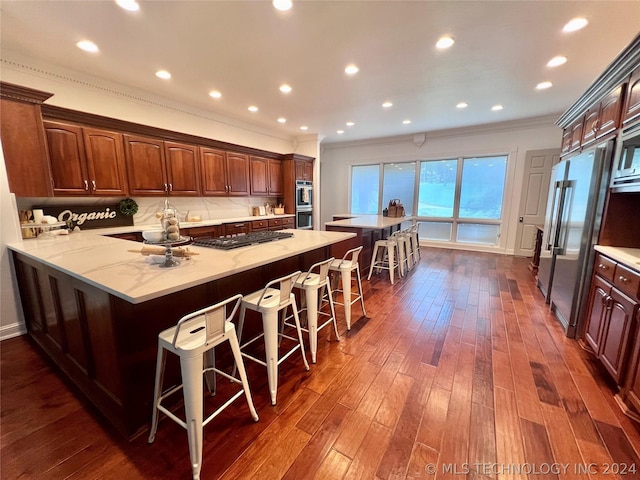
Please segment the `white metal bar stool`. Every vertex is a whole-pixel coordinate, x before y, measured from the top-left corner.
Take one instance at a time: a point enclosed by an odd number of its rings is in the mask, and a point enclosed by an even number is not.
[[[300,275],[300,270],[269,282],[263,289],[244,296],[241,304],[238,328],[238,335],[241,341],[246,311],[248,309],[261,313],[263,325],[263,332],[250,340],[241,345],[240,349],[244,357],[265,366],[267,370],[268,382],[272,405],[276,405],[276,399],[278,380],[278,366],[296,351],[300,350],[306,370],[310,370],[305,355],[304,346],[295,297],[292,291],[295,282]],[[279,324],[278,317],[281,311],[286,318],[286,309],[291,306],[298,338],[290,337],[279,331]],[[246,347],[264,336],[266,362],[243,351]],[[285,355],[279,356],[279,344],[278,337],[298,341]]]
[[[375,268],[378,274],[382,270],[388,270],[390,278],[391,284],[394,284],[394,271],[397,270],[399,275],[401,276],[399,248],[397,235],[395,232],[386,239],[376,241],[374,245],[371,264],[368,276],[369,281]]]
[[[419,222],[414,224],[408,229],[410,234],[411,242],[411,247],[414,265],[418,263],[421,258],[419,239]]]
[[[293,286],[305,292],[302,298],[303,304],[300,309],[299,314],[306,310],[307,318],[307,328],[300,328],[308,333],[312,363],[316,363],[317,343],[317,335],[320,330],[330,323],[333,323],[334,331],[337,339],[339,342],[339,335],[337,327],[335,311],[332,293],[328,278],[329,266],[335,260],[333,257],[317,263],[311,266],[306,274],[300,275]],[[330,313],[321,311],[323,304],[326,305],[325,298],[330,307]],[[327,318],[322,324],[318,326],[318,320],[319,316],[323,316]],[[285,325],[294,327],[296,326],[285,321]],[[287,317],[287,321],[292,317]]]
[[[234,326],[231,320],[237,311],[243,295],[238,294],[228,299],[182,317],[176,325],[159,333],[152,422],[148,443],[153,443],[157,431],[159,412],[163,413],[187,430],[190,457],[194,480],[199,479],[202,463],[203,428],[214,418],[244,393],[253,419],[258,422],[258,416],[254,407]],[[203,373],[214,372],[242,385],[242,389],[236,393],[213,413],[203,420]],[[240,380],[216,368],[214,364],[214,348],[225,341],[229,342],[237,369],[240,375]],[[166,352],[171,352],[179,356],[183,384],[173,387],[162,393]],[[184,397],[185,421],[162,405],[163,400],[182,388]],[[211,387],[213,383],[207,382],[211,395],[215,394]],[[235,302],[230,314],[227,310],[232,302]]]
[[[342,284],[342,289],[337,288],[337,277],[335,280],[336,285],[333,289],[333,293],[343,293],[343,303],[334,300],[334,304],[341,305],[345,308],[345,318],[347,326],[347,330],[350,330],[351,324],[351,308],[353,304],[359,300],[361,304],[363,313],[366,317],[366,313],[362,291],[360,271],[358,261],[358,256],[364,247],[360,246],[346,252],[342,259],[333,261],[329,265],[330,272],[339,273]],[[356,271],[356,276],[358,291],[357,296],[352,299],[353,294],[352,289],[352,272]]]
[[[411,248],[411,238],[410,233],[405,230],[395,232],[395,238],[398,245],[398,253],[400,270],[400,275],[404,277],[413,267],[414,264],[413,259],[413,252]]]

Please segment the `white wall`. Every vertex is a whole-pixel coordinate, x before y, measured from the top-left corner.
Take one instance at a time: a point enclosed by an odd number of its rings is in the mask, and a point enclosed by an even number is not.
[[[449,158],[463,156],[509,154],[505,196],[509,201],[505,202],[504,219],[500,247],[493,250],[512,254],[514,250],[520,194],[522,186],[526,151],[560,147],[562,132],[554,123],[559,115],[468,128],[426,133],[426,141],[421,145],[421,135],[383,138],[360,142],[323,144],[321,150],[321,176],[324,181],[320,190],[322,223],[332,220],[333,213],[345,213],[350,211],[349,197],[351,166],[355,165]]]

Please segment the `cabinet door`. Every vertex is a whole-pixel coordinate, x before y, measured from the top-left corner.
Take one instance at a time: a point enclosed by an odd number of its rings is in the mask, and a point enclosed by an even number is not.
[[[615,287],[611,291],[611,295],[608,308],[608,322],[606,322],[603,331],[600,360],[611,374],[618,385],[620,385],[625,366],[629,341],[629,337],[635,312],[636,303],[631,299],[621,293]]]
[[[46,135],[53,182],[54,195],[90,195],[89,180],[86,168],[86,160],[82,132],[80,127],[52,122],[43,122]]]
[[[585,115],[582,133],[581,145],[586,145],[596,140],[596,135],[599,118],[600,108],[600,104],[597,104],[588,110]]]
[[[135,195],[164,195],[168,193],[168,181],[166,176],[163,143],[162,141],[150,138],[124,135],[125,147],[125,153],[130,194]]]
[[[127,195],[127,190],[123,143],[122,134],[91,128],[83,128],[83,136],[91,194],[106,196],[112,195],[123,196]]]
[[[601,101],[598,121],[597,126],[596,137],[599,138],[617,129],[620,125],[621,99],[622,87],[619,87],[614,90]]]
[[[304,172],[305,180],[313,181],[313,163],[312,161],[310,162],[304,162]]]
[[[252,157],[250,159],[251,192],[252,195],[268,196],[268,163],[267,159],[259,157]]]
[[[640,67],[632,73],[628,84],[625,104],[622,115],[623,119],[623,126],[640,117]]]
[[[189,196],[198,196],[200,191],[199,184],[197,146],[168,142],[164,142],[165,155],[167,174],[168,189],[170,195]]]
[[[630,403],[634,407],[636,412],[640,412],[640,329],[636,328],[636,332],[632,343],[634,351],[626,379],[624,391],[625,400]],[[636,311],[636,326],[640,321],[640,311]]]
[[[583,117],[577,121],[571,126],[571,138],[570,151],[576,150],[580,147],[582,139],[583,125]]]
[[[280,196],[284,195],[283,170],[282,161],[278,160],[270,159],[268,161],[268,191],[271,196]]]
[[[607,303],[611,285],[598,276],[594,275],[592,283],[589,301],[587,325],[585,332],[585,339],[597,356],[601,347],[602,330],[607,312]]]
[[[248,196],[250,193],[249,168],[249,158],[247,155],[231,152],[226,152],[226,162],[228,181],[229,187],[227,193],[233,196]]]
[[[2,98],[0,102],[0,134],[10,191],[18,196],[29,197],[45,197],[51,195],[51,177],[49,163],[47,159],[46,143],[42,123],[40,106],[32,104],[9,100]]]
[[[212,196],[223,196],[227,194],[228,182],[227,183],[226,161],[225,152],[204,147],[200,147],[200,168],[202,188],[203,195]]]
[[[298,180],[305,180],[305,162],[301,161],[295,161],[295,179]]]
[[[571,150],[572,136],[572,132],[571,125],[563,130],[562,142],[561,149],[561,154],[563,155],[569,153]]]

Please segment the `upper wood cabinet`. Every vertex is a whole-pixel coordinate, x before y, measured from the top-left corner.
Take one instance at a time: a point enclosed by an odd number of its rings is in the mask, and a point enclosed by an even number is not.
[[[283,173],[282,162],[279,160],[270,159],[254,156],[250,156],[250,163],[251,187],[251,195],[262,196],[282,196],[284,192],[283,183]]]
[[[297,160],[295,162],[295,179],[303,181],[313,181],[313,161]]]
[[[9,186],[9,190],[17,196],[32,197],[44,197],[52,195],[52,189],[45,137],[42,123],[41,106],[42,102],[49,98],[51,94],[11,84],[0,82],[0,134]]]
[[[151,138],[128,135],[124,135],[126,161],[130,191],[131,195],[164,195],[195,196],[199,195],[199,184],[197,148],[191,145],[169,142]]]
[[[638,68],[631,74],[627,89],[626,98],[622,114],[622,122],[625,126],[636,120],[640,120],[640,68]]]
[[[232,152],[226,152],[205,147],[200,147],[200,165],[202,184],[202,194],[209,196],[244,196],[249,195],[249,160],[248,156]]]
[[[589,109],[584,116],[584,124],[581,145],[586,145],[617,129],[620,124],[621,98],[622,90],[622,85],[611,92],[600,102]]]
[[[47,141],[54,195],[94,195],[107,196],[114,195],[121,196],[127,193],[122,137],[119,133],[55,122],[45,121],[44,125]]]

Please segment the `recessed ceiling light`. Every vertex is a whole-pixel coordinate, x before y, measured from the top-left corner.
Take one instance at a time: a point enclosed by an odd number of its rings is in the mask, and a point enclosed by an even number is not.
[[[345,69],[345,73],[349,75],[353,75],[357,73],[359,70],[359,69],[356,65],[352,64],[349,64]]]
[[[301,130],[305,131],[308,130],[309,127],[305,125],[304,125],[300,127],[300,131]]]
[[[562,65],[566,63],[568,59],[564,56],[557,56],[553,58],[547,63],[548,68],[549,67],[554,67]]]
[[[382,104],[382,107],[385,108],[389,108],[393,106],[394,105],[390,102],[386,102]]]
[[[465,102],[461,102],[456,105],[456,108],[461,109],[467,108],[468,106],[469,105]]]
[[[544,81],[546,82],[542,82],[536,85],[536,89],[538,90],[542,90],[550,88],[552,85],[552,83],[548,81]]]
[[[136,0],[116,0],[117,5],[126,10],[131,11],[137,11],[141,8],[140,7]]]
[[[441,49],[446,49],[452,46],[455,42],[454,38],[452,36],[446,35],[444,36],[443,36],[438,40],[436,44],[436,48]]]
[[[281,11],[286,11],[292,8],[292,1],[290,0],[273,0],[272,3],[273,7]]]
[[[221,98],[222,95],[221,92],[217,91],[218,90],[214,90],[209,93],[209,95],[213,98]]]
[[[171,74],[168,71],[164,70],[160,70],[156,72],[156,76],[162,79],[169,79],[171,78]]]
[[[344,130],[337,130],[338,135],[339,134],[343,134],[344,132]]]
[[[284,84],[280,86],[279,89],[282,93],[289,93],[292,91],[292,87],[287,84]]]
[[[350,122],[346,122],[346,126],[350,126],[348,127],[354,126],[354,122],[348,121]]]
[[[258,107],[253,105],[252,105],[248,107],[248,110],[252,112],[256,112],[258,111]]]
[[[499,105],[495,105],[491,107],[491,110],[494,111],[499,111],[503,109],[503,106],[498,104]]]
[[[581,29],[585,27],[588,23],[588,21],[584,18],[582,18],[578,17],[571,20],[566,24],[564,26],[562,30],[564,32],[573,32]]]
[[[97,53],[99,50],[98,46],[94,43],[88,40],[81,40],[83,41],[78,41],[76,44],[77,47],[84,51],[92,53]]]
[[[282,124],[286,123],[286,118],[282,117],[281,117],[277,119],[278,122]]]
[[[405,121],[404,119],[402,123],[405,125],[411,124],[411,120],[406,119]]]

